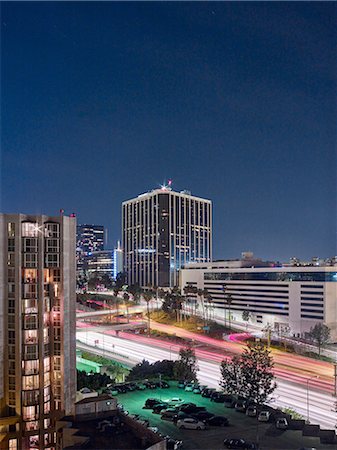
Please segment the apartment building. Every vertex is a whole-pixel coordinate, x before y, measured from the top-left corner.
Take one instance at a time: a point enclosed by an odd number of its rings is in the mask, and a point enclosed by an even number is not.
[[[76,221],[74,217],[0,214],[0,423],[0,449],[20,450],[33,449],[58,449],[55,429],[56,421],[65,415],[73,414],[76,392],[75,317],[75,280],[76,268],[75,263]]]

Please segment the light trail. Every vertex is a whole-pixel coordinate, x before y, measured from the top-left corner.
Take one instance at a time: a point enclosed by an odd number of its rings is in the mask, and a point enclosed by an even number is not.
[[[139,339],[134,341],[118,338],[109,334],[89,331],[84,329],[77,331],[77,339],[81,342],[86,344],[94,348],[101,349],[107,354],[111,352],[109,356],[113,357],[113,352],[126,355],[131,360],[135,362],[141,362],[144,358],[151,363],[165,359],[177,359],[178,355],[179,346],[171,344],[170,348],[158,348],[140,341]],[[313,423],[320,424],[323,429],[335,429],[336,421],[336,413],[333,411],[335,400],[331,395],[316,390],[311,380],[309,386],[309,398],[310,418]],[[296,384],[277,379],[278,386],[274,394],[274,405],[281,407],[290,407],[301,413],[306,419],[307,409],[307,388]],[[218,382],[220,378],[220,370],[219,363],[214,361],[208,361],[198,358],[199,369],[198,377],[201,383],[218,388]]]

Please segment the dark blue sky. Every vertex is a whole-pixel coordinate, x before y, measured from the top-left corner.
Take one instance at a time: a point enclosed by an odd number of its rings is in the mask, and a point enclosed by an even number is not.
[[[293,2],[159,3],[1,2],[2,56],[1,64],[2,146],[2,211],[56,214],[63,207],[67,213],[76,212],[80,223],[100,223],[109,228],[110,243],[120,238],[120,202],[157,186],[165,179],[172,178],[175,190],[189,189],[196,195],[212,199],[214,203],[214,258],[238,257],[241,251],[250,250],[260,257],[285,260],[294,255],[305,258],[317,255],[324,257],[336,255],[336,34],[337,4],[332,2]]]

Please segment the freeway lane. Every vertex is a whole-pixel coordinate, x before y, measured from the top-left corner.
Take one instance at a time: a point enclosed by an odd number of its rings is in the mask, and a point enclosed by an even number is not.
[[[158,360],[167,359],[177,359],[178,349],[173,347],[168,349],[159,348],[137,341],[132,341],[105,334],[82,329],[77,331],[77,340],[85,344],[95,348],[95,352],[104,351],[106,355],[112,350],[117,353],[126,355],[130,360],[137,361],[141,361],[145,359],[152,363]],[[334,429],[336,422],[336,413],[332,412],[334,402],[334,398],[330,395],[313,388],[310,381],[309,390],[309,412],[312,423],[317,423],[326,429]],[[294,408],[306,417],[307,413],[307,389],[303,386],[278,379],[278,387],[274,394],[274,404],[281,407],[288,406]],[[201,383],[214,387],[218,387],[218,383],[220,376],[219,362],[207,361],[198,358],[198,364],[200,370],[198,376]],[[113,357],[113,352],[108,356]]]
[[[281,378],[285,378],[291,380],[293,375],[298,382],[302,376],[302,383],[305,384],[307,379],[313,376],[319,376],[319,379],[314,380],[310,383],[313,384],[318,388],[331,393],[333,392],[334,379],[333,374],[333,365],[328,362],[316,360],[292,353],[288,353],[274,349],[271,351],[275,365],[275,371]],[[166,333],[193,340],[196,342],[205,344],[221,350],[222,354],[237,354],[241,353],[246,343],[236,339],[235,335],[230,335],[227,341],[220,341],[211,337],[191,332],[178,327],[162,324],[157,322],[151,321],[151,329],[155,329]]]

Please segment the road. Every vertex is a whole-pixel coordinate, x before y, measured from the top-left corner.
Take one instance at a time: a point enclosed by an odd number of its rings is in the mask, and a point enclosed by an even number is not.
[[[292,353],[288,353],[277,350],[271,350],[275,366],[275,373],[278,377],[289,381],[302,383],[304,386],[308,379],[314,376],[320,378],[311,379],[310,384],[318,388],[332,394],[334,386],[334,369],[332,364],[324,361],[316,360]],[[205,344],[219,350],[218,352],[219,358],[223,359],[223,354],[232,355],[241,353],[245,345],[244,341],[238,339],[238,334],[230,335],[227,340],[221,341],[208,336],[194,333],[175,326],[167,325],[151,321],[151,328],[166,333],[193,340],[196,342]]]
[[[315,380],[311,379],[309,383],[304,386],[300,384],[283,380],[278,378],[278,386],[274,394],[273,403],[280,407],[290,407],[295,409],[305,417],[307,417],[309,408],[309,417],[312,423],[320,424],[322,428],[329,429],[334,429],[336,422],[336,413],[332,412],[335,399],[328,393],[318,389],[313,385]],[[178,355],[178,350],[177,346],[168,346],[172,348],[160,348],[155,346],[152,339],[146,342],[140,340],[138,334],[136,340],[125,339],[105,333],[104,338],[102,333],[81,329],[77,331],[77,340],[94,348],[96,353],[104,354],[113,358],[114,353],[126,356],[129,362],[137,363],[145,359],[152,363],[153,362],[164,359],[176,359]],[[208,355],[200,356],[198,358],[199,372],[198,376],[201,383],[217,388],[220,377],[219,361],[208,360]]]

